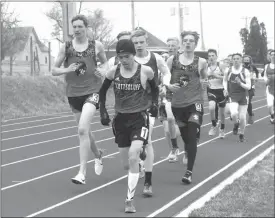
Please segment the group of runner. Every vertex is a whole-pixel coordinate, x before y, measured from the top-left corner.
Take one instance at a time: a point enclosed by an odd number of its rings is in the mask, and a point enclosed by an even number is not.
[[[246,113],[249,112],[248,123],[253,124],[252,104],[251,100],[255,92],[255,83],[259,73],[253,65],[251,57],[237,53],[231,55],[228,59],[228,63],[219,63],[217,51],[213,49],[208,49],[208,61],[194,54],[199,41],[199,34],[194,31],[183,31],[179,40],[176,36],[167,40],[167,54],[160,55],[148,50],[148,37],[146,32],[140,29],[122,32],[117,35],[116,56],[107,60],[102,43],[87,37],[88,20],[84,15],[77,15],[71,21],[73,29],[74,38],[63,45],[60,50],[52,72],[54,76],[65,75],[66,89],[66,95],[78,125],[78,132],[80,144],[80,168],[76,176],[71,179],[74,184],[85,184],[87,164],[91,150],[95,157],[95,174],[100,175],[103,169],[103,152],[97,147],[90,125],[97,109],[99,109],[102,125],[111,125],[121,157],[123,168],[128,171],[128,186],[125,204],[125,213],[132,213],[136,212],[133,200],[139,178],[145,177],[143,195],[150,198],[153,194],[152,187],[152,177],[154,158],[154,151],[151,137],[156,118],[162,121],[170,152],[167,159],[170,163],[178,161],[179,152],[178,137],[182,138],[184,145],[183,161],[188,166],[181,179],[183,183],[188,184],[192,183],[193,168],[196,157],[204,111],[204,94],[206,90],[208,96],[210,116],[212,125],[209,131],[209,136],[214,136],[219,132],[219,138],[225,138],[225,109],[227,104],[234,125],[233,134],[239,134],[239,142],[245,142]],[[274,50],[269,50],[270,64],[265,65],[264,76],[266,84],[267,102],[271,118],[269,122],[274,123]],[[106,93],[112,83],[115,97],[115,116],[111,119],[106,108]],[[99,68],[97,65],[97,59],[101,64]]]

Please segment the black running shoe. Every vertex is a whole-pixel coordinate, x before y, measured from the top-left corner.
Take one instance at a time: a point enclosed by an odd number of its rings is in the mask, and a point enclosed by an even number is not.
[[[239,142],[245,142],[246,141],[244,136],[245,135],[241,134],[239,136]]]
[[[182,179],[182,182],[186,184],[190,184],[192,181],[192,172],[188,170],[187,170],[185,174]]]

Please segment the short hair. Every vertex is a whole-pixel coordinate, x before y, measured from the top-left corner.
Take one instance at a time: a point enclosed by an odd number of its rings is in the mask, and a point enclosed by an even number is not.
[[[190,35],[192,35],[195,39],[195,43],[197,46],[199,38],[199,34],[195,31],[183,31],[181,34],[181,38],[182,40],[185,36]]]
[[[88,27],[88,20],[85,15],[77,14],[79,15],[74,16],[71,20],[72,25],[74,21],[78,20],[82,20],[84,24],[85,27]]]
[[[240,56],[242,58],[243,57],[242,54],[238,53],[234,53],[233,55],[232,53],[232,58],[237,55],[238,56]]]
[[[119,33],[116,38],[117,38],[118,41],[120,37],[127,35],[131,36],[131,32],[129,31],[123,31]]]
[[[269,55],[273,52],[275,52],[275,50],[273,49],[269,49],[268,55],[269,53]]]
[[[170,41],[176,41],[178,45],[180,43],[179,39],[176,37],[169,37],[166,42],[168,43]]]
[[[209,54],[210,53],[214,53],[217,57],[217,51],[214,49],[208,49],[207,53]]]
[[[133,31],[131,35],[131,40],[134,36],[135,37],[145,36],[146,40],[148,38],[147,33],[141,29],[137,29]]]

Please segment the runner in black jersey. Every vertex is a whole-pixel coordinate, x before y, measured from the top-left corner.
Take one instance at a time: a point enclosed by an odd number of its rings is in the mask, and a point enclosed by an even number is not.
[[[148,66],[153,70],[154,74],[154,79],[157,85],[161,83],[158,77],[158,70],[162,76],[170,75],[169,70],[165,62],[161,56],[156,53],[148,51],[147,48],[148,43],[147,40],[147,36],[146,32],[140,29],[138,29],[132,32],[131,39],[135,46],[136,53],[135,57],[135,61],[143,65]],[[143,193],[144,196],[152,196],[152,174],[154,158],[154,153],[152,144],[151,139],[153,128],[155,121],[155,117],[150,116],[150,125],[149,132],[148,145],[146,145],[146,154],[147,152],[146,158],[144,162],[145,172],[145,177]]]
[[[244,55],[243,58],[243,67],[249,70],[250,74],[251,82],[251,87],[248,91],[249,95],[249,99],[247,111],[249,116],[248,119],[248,124],[253,124],[254,122],[254,115],[252,107],[252,100],[254,95],[255,97],[255,83],[256,81],[259,77],[259,72],[255,65],[253,65],[252,58],[252,57],[248,55]]]
[[[242,66],[242,55],[238,53],[232,55],[233,61],[233,66],[229,68],[225,71],[224,80],[223,80],[225,92],[225,96],[229,96],[229,102],[230,112],[232,119],[234,123],[233,134],[237,135],[239,126],[240,126],[239,139],[240,143],[245,141],[244,134],[246,123],[246,116],[249,98],[248,95],[248,91],[251,87],[251,82],[250,75],[249,71]],[[238,123],[238,119],[240,120]]]
[[[154,117],[156,117],[158,112],[158,86],[155,81],[153,72],[150,67],[139,64],[134,60],[135,50],[134,43],[130,40],[125,39],[119,41],[117,44],[116,51],[121,64],[115,66],[107,72],[106,77],[100,91],[100,109],[101,123],[104,125],[109,125],[110,119],[105,107],[106,93],[112,82],[114,82],[115,106],[116,115],[113,120],[112,126],[115,137],[115,141],[118,145],[124,167],[127,171],[129,168],[128,181],[128,188],[127,197],[125,203],[125,213],[134,213],[136,210],[133,204],[133,199],[136,187],[139,177],[139,155],[142,148],[147,143],[149,134],[149,112]],[[151,93],[147,92],[150,88]]]
[[[182,179],[182,182],[190,184],[192,180],[192,173],[197,151],[197,134],[202,123],[203,115],[203,88],[201,82],[205,87],[207,84],[207,64],[206,60],[195,55],[194,51],[198,43],[199,37],[198,32],[185,31],[181,33],[183,53],[169,58],[167,62],[168,66],[171,71],[171,78],[170,83],[166,84],[167,79],[164,82],[168,89],[173,92],[172,101],[172,110],[180,130],[182,139],[186,145],[186,150],[188,159],[187,170]]]

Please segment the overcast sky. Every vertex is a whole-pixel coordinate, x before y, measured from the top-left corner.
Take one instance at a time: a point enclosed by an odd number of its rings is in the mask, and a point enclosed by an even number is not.
[[[269,48],[274,48],[274,2],[202,2],[203,30],[204,40],[206,49],[213,48],[219,51],[220,57],[224,57],[233,52],[242,52],[242,47],[239,34],[239,30],[245,26],[245,21],[244,17],[248,17],[248,25],[249,27],[251,17],[256,16],[260,22],[264,22],[267,30],[268,40],[270,41]],[[135,19],[136,24],[144,28],[165,42],[168,37],[179,36],[179,25],[178,16],[171,16],[171,8],[175,7],[177,12],[178,2],[135,2]],[[52,7],[52,2],[9,2],[10,10],[14,9],[21,21],[20,26],[33,26],[35,29],[40,39],[51,39],[52,23],[43,13],[47,11]],[[110,19],[113,25],[113,30],[112,35],[115,37],[120,31],[131,30],[131,2],[84,2],[81,8],[92,10],[99,8],[103,10],[106,18]],[[182,6],[186,7],[189,13],[184,16],[184,30],[194,30],[200,32],[199,2],[182,2]],[[52,50],[53,56],[56,56],[58,51],[58,43],[54,39],[52,42]],[[197,49],[201,48],[201,39]]]

